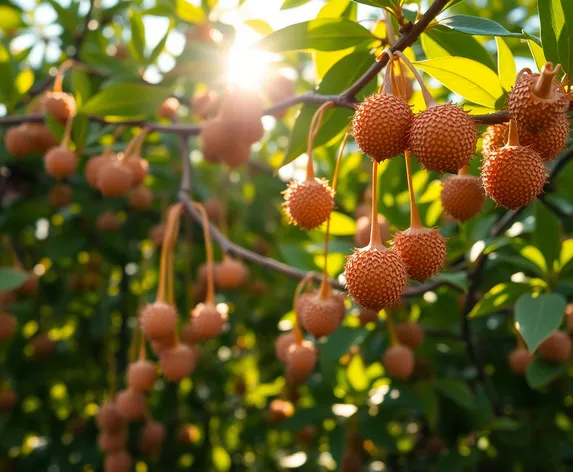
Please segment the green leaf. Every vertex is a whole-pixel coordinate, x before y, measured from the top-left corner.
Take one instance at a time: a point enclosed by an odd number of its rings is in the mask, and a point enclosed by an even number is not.
[[[20,95],[24,95],[32,86],[34,82],[34,74],[32,70],[27,68],[20,71],[16,77],[15,82],[15,86],[17,91]]]
[[[367,390],[370,384],[366,371],[362,357],[360,354],[355,354],[352,358],[347,367],[346,371],[348,380],[350,385],[354,390],[358,392],[362,392]]]
[[[299,6],[303,5],[309,2],[311,0],[285,0],[281,6],[281,10],[285,10],[298,7]]]
[[[496,431],[515,431],[521,427],[521,423],[517,421],[510,418],[504,417],[498,417],[493,420],[490,424],[489,429]]]
[[[474,37],[439,26],[438,26],[422,34],[421,40],[423,48],[427,58],[430,59],[447,56],[455,56],[468,58],[483,64],[495,71],[495,65],[491,55]]]
[[[71,72],[72,78],[72,87],[77,105],[80,109],[87,101],[91,95],[91,85],[88,74],[83,71],[77,70],[77,68],[73,68]]]
[[[14,80],[12,64],[9,52],[4,45],[0,43],[0,77],[3,77],[0,81],[0,102],[8,103],[12,100],[14,89]]]
[[[165,49],[166,43],[173,27],[173,21],[171,20],[168,28],[164,36],[154,48],[149,56],[148,63],[153,64],[157,60],[159,56],[163,51]]]
[[[544,285],[544,283],[538,279],[531,279],[529,283],[504,283],[498,284],[491,288],[475,306],[469,314],[469,318],[474,318],[497,312],[505,307],[514,303],[520,295],[531,291],[532,286]]]
[[[167,89],[155,86],[138,83],[120,83],[109,86],[91,98],[81,109],[83,113],[100,116],[135,117],[139,117],[154,114],[165,99],[169,97],[170,91]],[[145,97],[144,101],[141,97]]]
[[[521,295],[515,305],[515,321],[519,324],[518,328],[530,352],[534,352],[542,342],[552,334],[555,330],[559,328],[563,318],[566,306],[566,300],[561,294],[541,294],[534,298],[530,293]]]
[[[474,103],[495,109],[504,94],[499,77],[490,69],[486,66],[475,61],[462,57],[444,57],[415,62],[416,67],[424,71],[440,82],[447,88],[457,94]]]
[[[436,429],[438,419],[439,409],[438,397],[435,390],[431,384],[427,383],[420,383],[416,390],[420,400],[429,425],[432,430]]]
[[[0,291],[8,291],[13,290],[21,286],[28,278],[28,274],[21,270],[10,268],[4,267],[0,267]]]
[[[337,236],[343,236],[354,235],[356,231],[356,221],[352,218],[342,213],[333,211],[330,217],[330,223],[329,234]],[[323,233],[326,229],[326,225],[324,225],[320,228]]]
[[[352,85],[373,63],[373,57],[369,52],[361,51],[344,57],[331,68],[324,77],[316,91],[321,94],[336,94]],[[306,151],[307,141],[310,123],[318,105],[303,105],[292,129],[288,148],[280,167],[289,163]],[[314,147],[323,145],[339,134],[348,124],[353,112],[347,109],[337,108],[333,109],[327,109],[324,113],[321,128],[314,141]],[[367,95],[375,90],[376,85],[375,79],[363,88],[359,96]]]
[[[508,92],[513,87],[517,73],[516,70],[515,60],[512,52],[504,40],[500,37],[496,37],[497,51],[498,51],[497,60],[497,68],[501,83],[504,89]]]
[[[225,449],[220,446],[215,446],[212,450],[212,457],[213,465],[216,470],[221,472],[225,472],[229,470],[231,466],[232,462],[229,453]]]
[[[206,14],[202,8],[196,6],[189,2],[185,0],[175,0],[175,10],[178,17],[182,20],[192,23],[201,23],[207,20]]]
[[[354,2],[363,4],[376,7],[387,8],[391,8],[392,4],[391,0],[353,0]]]
[[[369,332],[365,329],[359,329],[343,326],[338,328],[335,332],[328,336],[327,341],[321,346],[320,355],[331,361],[336,360],[348,352],[352,345],[360,345]]]
[[[560,271],[563,271],[569,263],[573,262],[573,239],[569,239],[564,241],[561,248],[559,259],[559,267]]]
[[[553,271],[554,262],[558,259],[560,250],[561,240],[561,225],[559,220],[552,211],[550,211],[541,201],[536,201],[534,206],[535,214],[535,225],[533,233],[533,243],[541,252],[544,256],[549,273]]]
[[[11,30],[16,28],[22,25],[21,14],[17,9],[11,6],[5,5],[0,5],[0,29],[5,30]]]
[[[259,41],[256,46],[274,52],[280,52],[311,49],[323,51],[333,51],[354,46],[375,38],[368,29],[356,22],[343,18],[321,18],[291,25],[272,33]]]
[[[554,63],[561,63],[564,73],[573,73],[573,6],[569,0],[538,0],[538,8],[541,31],[541,36],[544,54],[548,60]]]
[[[142,16],[140,12],[136,10],[131,10],[130,14],[131,32],[131,44],[134,56],[137,61],[141,64],[145,64],[145,29],[144,24],[142,20]]]
[[[524,37],[523,33],[513,33],[509,31],[500,24],[492,20],[485,18],[466,15],[454,15],[450,17],[442,20],[439,23],[439,24],[456,31],[472,35],[489,36],[520,37],[520,38]]]
[[[440,280],[446,281],[451,284],[455,286],[460,288],[466,294],[468,290],[468,280],[466,272],[442,272],[438,274],[437,279]]]
[[[469,410],[474,410],[475,406],[474,398],[466,383],[453,379],[437,379],[434,383],[436,389],[463,408]]]
[[[525,376],[528,384],[531,388],[537,389],[542,387],[557,377],[565,374],[565,363],[554,364],[544,361],[537,356],[529,366]]]
[[[537,266],[543,273],[547,273],[547,267],[545,259],[542,253],[537,247],[533,246],[524,246],[520,251],[520,255]]]
[[[256,19],[251,19],[244,22],[245,25],[248,26],[256,32],[262,35],[268,35],[272,33],[273,29],[268,23],[262,20]]]

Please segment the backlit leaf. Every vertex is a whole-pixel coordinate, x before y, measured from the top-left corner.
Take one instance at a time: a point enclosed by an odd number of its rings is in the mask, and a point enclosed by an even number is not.
[[[538,347],[542,341],[549,337],[560,325],[564,315],[566,304],[565,298],[559,294],[541,294],[535,297],[528,293],[520,296],[515,305],[515,320],[519,325],[519,330],[530,352],[534,352]]]
[[[498,54],[497,59],[497,69],[501,84],[505,90],[509,91],[514,84],[516,76],[516,67],[513,54],[504,40],[500,37],[496,37],[496,41]]]

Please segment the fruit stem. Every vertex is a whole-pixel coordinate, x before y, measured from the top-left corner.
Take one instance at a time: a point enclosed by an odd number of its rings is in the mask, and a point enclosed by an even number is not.
[[[386,312],[386,321],[390,338],[390,342],[392,346],[399,345],[399,341],[396,333],[393,316],[391,312],[388,309]]]
[[[370,242],[368,247],[373,248],[379,249],[383,247],[382,245],[379,225],[377,224],[378,220],[377,201],[377,194],[378,180],[377,176],[378,170],[378,162],[374,160],[372,163],[372,202],[371,209],[371,225]]]
[[[422,78],[417,70],[407,57],[400,51],[396,51],[395,54],[409,67],[419,84],[421,88],[422,93],[427,109],[438,105],[427,88]]]
[[[59,93],[63,91],[62,84],[64,75],[67,70],[73,66],[75,61],[72,59],[68,59],[62,63],[58,69],[56,76],[54,80],[53,92]]]
[[[166,227],[162,247],[160,266],[159,285],[156,300],[161,302],[174,303],[170,300],[174,298],[172,294],[173,290],[173,277],[172,258],[171,254],[176,241],[179,227],[179,219],[182,209],[182,204],[179,203],[172,206],[168,211]]]
[[[394,90],[392,78],[390,72],[393,67],[393,63],[394,57],[392,53],[389,49],[385,49],[381,54],[376,57],[376,61],[380,61],[384,55],[388,55],[389,59],[384,73],[384,82],[382,87],[381,92],[387,94],[393,94]]]
[[[139,360],[146,360],[146,353],[145,338],[142,333],[143,332],[139,331],[140,335],[139,336],[140,341],[139,350]]]
[[[458,174],[460,176],[465,176],[469,175],[469,165],[465,164],[467,165],[464,165],[459,169]]]
[[[193,206],[198,209],[202,217],[202,222],[207,258],[207,292],[205,300],[206,304],[214,304],[215,299],[214,278],[214,260],[212,243],[209,228],[209,220],[203,205],[197,202],[192,202]]]
[[[311,280],[316,276],[316,272],[309,272],[304,276],[298,284],[295,290],[293,298],[293,309],[295,313],[295,319],[293,329],[295,333],[296,339],[297,344],[301,345],[303,338],[302,332],[298,323],[297,306],[298,299],[302,291]]]
[[[560,70],[561,66],[559,63],[554,69],[552,62],[547,62],[542,68],[540,75],[537,81],[532,90],[534,95],[538,97],[538,98],[547,99],[551,98],[554,94],[553,85],[554,78]]]
[[[71,135],[73,116],[69,116],[66,122],[64,134],[61,143],[61,147],[68,149],[70,139]]]
[[[124,152],[124,158],[126,158],[133,154],[137,153],[137,155],[140,155],[142,145],[145,138],[150,129],[146,127],[141,130],[137,135],[135,135],[129,143]]]
[[[518,128],[516,123],[514,120],[510,120],[509,124],[508,139],[506,145],[507,146],[520,146],[518,131]]]
[[[410,155],[410,151],[406,150],[404,155],[405,159],[409,193],[410,199],[410,229],[416,229],[424,227],[422,226],[417,205],[415,199],[415,194],[413,186],[411,164]]]
[[[230,169],[224,168],[222,174],[222,179],[220,200],[221,204],[221,210],[218,223],[221,231],[224,236],[228,237],[228,185],[230,185],[229,174]]]
[[[322,121],[323,115],[325,110],[333,105],[333,102],[326,102],[319,107],[313,116],[309,129],[308,139],[307,146],[307,157],[308,155],[307,167],[306,180],[314,180],[315,178],[313,156],[313,144],[317,134],[319,132]]]

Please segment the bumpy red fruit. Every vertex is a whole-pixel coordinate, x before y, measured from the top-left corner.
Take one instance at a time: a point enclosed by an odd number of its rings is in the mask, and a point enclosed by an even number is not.
[[[287,356],[287,365],[299,374],[307,376],[314,370],[317,360],[317,350],[313,343],[305,340],[300,344],[295,343],[290,346]]]
[[[288,352],[290,348],[296,341],[296,336],[293,331],[289,331],[278,336],[275,342],[275,352],[277,359],[281,362],[286,364],[288,357]]]
[[[176,328],[177,318],[177,312],[174,306],[163,302],[156,302],[151,304],[146,305],[141,312],[140,319],[141,328],[146,337],[153,339],[162,338],[168,336],[174,332]]]
[[[157,377],[156,367],[151,361],[141,359],[133,363],[129,364],[127,374],[127,384],[129,388],[140,391],[148,391],[152,389]]]
[[[4,141],[7,151],[15,157],[24,157],[34,152],[34,144],[30,138],[28,131],[24,126],[16,126],[8,129],[5,134]]]
[[[361,326],[364,326],[371,322],[376,322],[378,319],[378,311],[367,308],[362,307],[360,310],[359,315],[359,319]]]
[[[474,153],[478,136],[475,124],[469,114],[454,104],[446,104],[431,107],[413,118],[409,140],[409,146],[411,151],[416,157],[419,163],[427,170],[442,173],[457,173],[460,168],[468,163]]]
[[[245,284],[248,279],[249,273],[247,268],[244,263],[240,261],[227,256],[215,267],[215,283],[218,288],[225,289],[234,289],[239,288]]]
[[[124,420],[129,421],[134,421],[143,418],[145,414],[146,404],[144,393],[130,389],[119,391],[116,398],[116,403],[117,411]]]
[[[447,254],[446,240],[437,229],[423,228],[411,228],[405,231],[397,232],[394,236],[393,243],[394,247],[406,265],[410,278],[422,282],[439,272],[443,265]]]
[[[352,120],[351,130],[357,144],[362,152],[379,162],[403,153],[408,143],[408,135],[412,122],[413,114],[407,102],[404,98],[384,93],[371,95],[363,100],[357,107]]]
[[[127,434],[125,429],[119,429],[121,430],[110,432],[112,431],[103,431],[98,435],[97,440],[98,448],[103,452],[107,454],[116,452],[124,449],[127,441]]]
[[[76,114],[76,103],[74,98],[72,95],[62,92],[47,92],[43,99],[43,102],[45,111],[62,123],[66,123],[67,119]]]
[[[97,182],[100,169],[114,158],[112,155],[103,154],[103,155],[94,156],[87,161],[84,171],[84,175],[89,185],[94,188],[97,188]]]
[[[524,348],[517,348],[509,353],[508,358],[508,362],[511,370],[516,374],[520,375],[524,375],[526,372],[532,359],[532,357],[528,350]]]
[[[302,182],[291,181],[284,193],[284,208],[292,223],[305,230],[311,230],[320,226],[328,219],[334,207],[334,200],[333,191],[325,179],[316,179],[310,180],[306,180]]]
[[[209,339],[218,336],[222,331],[225,325],[226,317],[223,313],[219,312],[214,304],[210,303],[200,303],[193,309],[192,313],[193,321],[195,328],[203,340],[204,339]]]
[[[126,158],[124,164],[127,168],[131,171],[132,177],[131,185],[136,186],[141,185],[144,181],[148,173],[148,169],[149,165],[147,160],[139,156],[134,155]]]
[[[356,223],[356,232],[354,236],[354,240],[356,247],[364,247],[370,242],[371,222],[370,224],[371,216],[361,216]],[[378,213],[378,222],[381,240],[385,243],[390,237],[390,225],[384,216]]]
[[[424,331],[421,325],[413,322],[408,322],[404,323],[401,323],[396,326],[396,334],[401,344],[406,346],[412,349],[416,349],[417,347],[421,345],[424,339]]]
[[[525,147],[529,147],[533,150],[538,153],[541,158],[544,162],[548,162],[554,159],[564,149],[569,138],[569,133],[570,127],[569,120],[566,114],[560,114],[553,125],[545,127],[540,133],[533,133],[521,128],[519,130],[519,136],[520,144]]]
[[[99,170],[97,178],[97,186],[103,196],[116,197],[124,195],[128,190],[132,184],[132,173],[128,167],[122,164],[122,162],[114,160],[102,166]]]
[[[484,157],[488,157],[493,151],[496,151],[502,147],[507,143],[508,133],[508,125],[504,123],[488,126],[483,136],[482,147],[482,153]]]
[[[108,401],[101,406],[98,412],[96,417],[96,421],[100,429],[105,431],[114,432],[119,430],[123,427],[124,423],[115,403],[110,401]]]
[[[407,380],[413,372],[415,361],[414,356],[410,348],[402,345],[396,345],[391,347],[384,353],[382,361],[385,368],[389,376],[397,378],[401,380]]]
[[[459,221],[466,221],[472,218],[480,212],[485,200],[485,195],[478,178],[471,175],[454,175],[449,177],[442,182],[441,201],[444,209],[448,215]]]
[[[357,304],[378,311],[396,304],[400,301],[401,296],[405,289],[408,278],[406,265],[395,249],[375,248],[366,247],[361,249],[356,249],[346,262],[345,271],[347,290]]]
[[[78,159],[74,152],[62,147],[57,147],[49,150],[44,159],[45,168],[48,174],[58,179],[63,179],[75,173],[78,163]]]
[[[160,366],[166,378],[172,381],[179,381],[190,374],[196,368],[196,359],[193,350],[184,344],[177,344],[175,347],[162,351],[160,355]]]
[[[565,332],[559,331],[555,331],[552,335],[541,343],[538,349],[539,355],[545,360],[549,362],[556,363],[562,362],[569,358],[572,350],[572,343],[570,337]]]
[[[139,448],[142,453],[150,453],[155,452],[160,445],[164,442],[166,435],[165,427],[160,423],[149,419],[144,426],[143,426],[139,440]]]
[[[104,461],[104,472],[129,472],[132,466],[133,460],[129,454],[125,451],[121,451],[111,454],[107,455]]]
[[[494,152],[484,159],[481,171],[481,179],[485,193],[499,205],[509,209],[515,210],[532,202],[543,190],[546,179],[546,170],[539,155],[532,150],[521,146],[506,146]]]
[[[554,125],[562,114],[566,113],[570,104],[562,85],[553,80],[547,98],[540,98],[534,93],[534,88],[540,78],[540,74],[535,74],[523,73],[511,90],[508,97],[508,107],[511,118],[515,120],[519,126],[531,132],[536,133],[549,126]]]
[[[340,294],[332,293],[323,298],[318,290],[301,298],[297,311],[303,326],[306,331],[316,338],[327,336],[336,330],[344,318],[345,312],[344,298]]]

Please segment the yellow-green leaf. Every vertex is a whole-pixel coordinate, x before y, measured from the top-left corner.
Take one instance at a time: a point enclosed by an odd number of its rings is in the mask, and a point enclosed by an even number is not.
[[[330,234],[337,236],[343,236],[354,235],[356,231],[356,223],[354,219],[344,214],[337,212],[332,212],[330,219]],[[321,228],[324,232],[327,226],[325,225]]]
[[[348,366],[347,371],[347,375],[349,383],[354,390],[359,392],[364,391],[369,388],[369,379],[366,373],[364,363],[360,355],[354,355],[351,360]]]
[[[531,40],[527,40],[527,43],[533,58],[539,71],[541,71],[542,67],[547,61],[543,49],[535,41]]]
[[[23,69],[17,76],[15,80],[15,85],[18,92],[23,95],[31,88],[34,82],[34,74],[31,69]]]
[[[193,23],[200,23],[206,21],[206,15],[202,8],[196,6],[186,0],[176,0],[176,13],[182,20]]]
[[[0,5],[0,29],[8,30],[16,28],[21,25],[20,13],[17,9],[7,5]]]
[[[217,446],[212,449],[212,456],[213,464],[216,470],[220,472],[224,472],[230,469],[231,465],[231,459],[227,451],[219,446]]]
[[[537,247],[533,246],[525,246],[519,253],[526,259],[532,262],[544,272],[548,271],[547,270],[547,266],[545,258],[542,253]]]
[[[498,102],[503,96],[504,92],[499,77],[490,69],[486,66],[475,61],[466,58],[453,56],[455,57],[444,57],[416,62],[416,67],[424,71],[443,84],[446,88],[468,100],[477,104],[492,108],[497,108]]]
[[[256,32],[264,36],[266,36],[273,32],[273,28],[266,22],[262,20],[258,19],[252,19],[244,22],[244,24],[248,26]]]
[[[514,84],[516,75],[516,67],[514,57],[510,49],[501,37],[496,37],[497,48],[498,54],[497,61],[498,73],[502,86],[505,90],[509,91]]]

